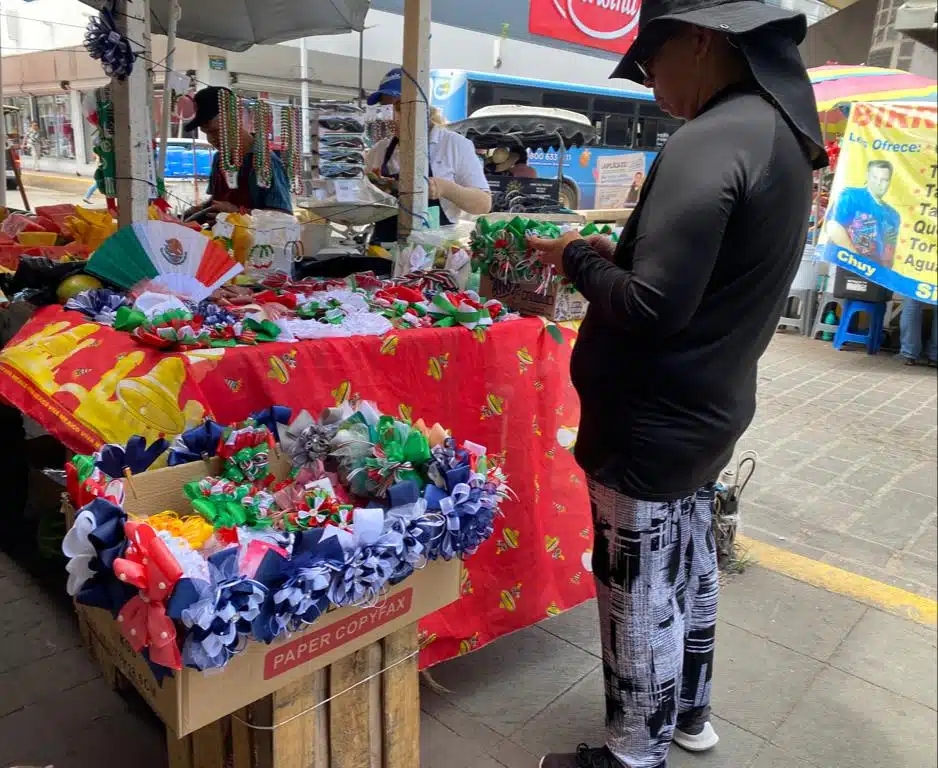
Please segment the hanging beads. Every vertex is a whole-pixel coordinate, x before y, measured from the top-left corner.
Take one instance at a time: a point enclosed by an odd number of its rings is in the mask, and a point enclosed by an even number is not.
[[[281,112],[281,138],[283,147],[282,158],[287,176],[290,181],[291,187],[295,194],[302,194],[302,182],[301,178],[302,164],[301,131],[300,109],[295,106],[284,106]]]
[[[270,146],[273,124],[273,117],[271,105],[263,100],[257,100],[254,105],[253,111],[254,125],[254,167],[258,185],[263,188],[270,188],[272,181],[271,150]]]
[[[241,111],[238,98],[228,89],[220,89],[219,94],[219,125],[220,151],[219,162],[229,189],[236,189],[238,185],[238,177],[242,155],[241,134]]]

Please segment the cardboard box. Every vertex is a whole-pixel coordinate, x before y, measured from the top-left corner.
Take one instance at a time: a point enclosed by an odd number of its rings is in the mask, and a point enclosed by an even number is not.
[[[158,683],[144,658],[133,650],[120,633],[117,623],[108,611],[75,605],[93,640],[102,647],[119,671],[131,682],[155,712],[178,737],[185,736],[407,626],[458,599],[460,592],[461,561],[436,561],[392,589],[377,606],[341,608],[325,614],[306,631],[282,638],[270,645],[251,641],[243,652],[233,657],[224,669],[205,672],[184,668]],[[168,509],[183,513],[192,509],[182,490],[183,484],[217,470],[217,463],[196,463],[134,475],[126,493],[125,510],[141,518]],[[287,463],[281,456],[276,467],[282,471]],[[70,525],[75,511],[66,509],[66,517]]]
[[[494,280],[489,275],[482,275],[479,292],[485,299],[496,299],[512,310],[527,315],[542,316],[555,322],[559,322],[582,319],[585,315],[588,307],[588,302],[580,292],[552,284],[545,295],[537,293],[537,283],[532,281],[528,282],[511,283]]]

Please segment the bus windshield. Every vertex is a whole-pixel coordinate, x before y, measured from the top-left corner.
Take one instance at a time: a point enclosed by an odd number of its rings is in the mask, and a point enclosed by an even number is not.
[[[615,209],[634,205],[646,174],[658,151],[682,122],[669,116],[657,107],[650,92],[642,89],[614,89],[457,70],[433,70],[431,74],[431,105],[438,108],[447,122],[461,121],[481,108],[496,105],[514,105],[565,109],[587,116],[598,131],[599,143],[572,150],[564,156],[562,199],[567,207],[575,209]],[[552,179],[558,176],[558,151],[528,151],[527,166],[541,178]]]

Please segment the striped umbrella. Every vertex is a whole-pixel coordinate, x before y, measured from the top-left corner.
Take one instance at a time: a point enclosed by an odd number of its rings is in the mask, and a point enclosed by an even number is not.
[[[844,122],[848,104],[858,102],[938,102],[938,83],[933,79],[911,74],[901,70],[855,65],[832,64],[808,69],[822,123],[833,124]]]

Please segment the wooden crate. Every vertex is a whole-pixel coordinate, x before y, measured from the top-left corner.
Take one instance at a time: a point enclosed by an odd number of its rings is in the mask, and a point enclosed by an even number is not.
[[[180,739],[167,727],[166,734],[169,768],[416,768],[420,765],[419,746],[420,714],[417,645],[416,622],[242,709]],[[110,685],[124,692],[133,688],[95,637],[79,611],[80,630]]]

